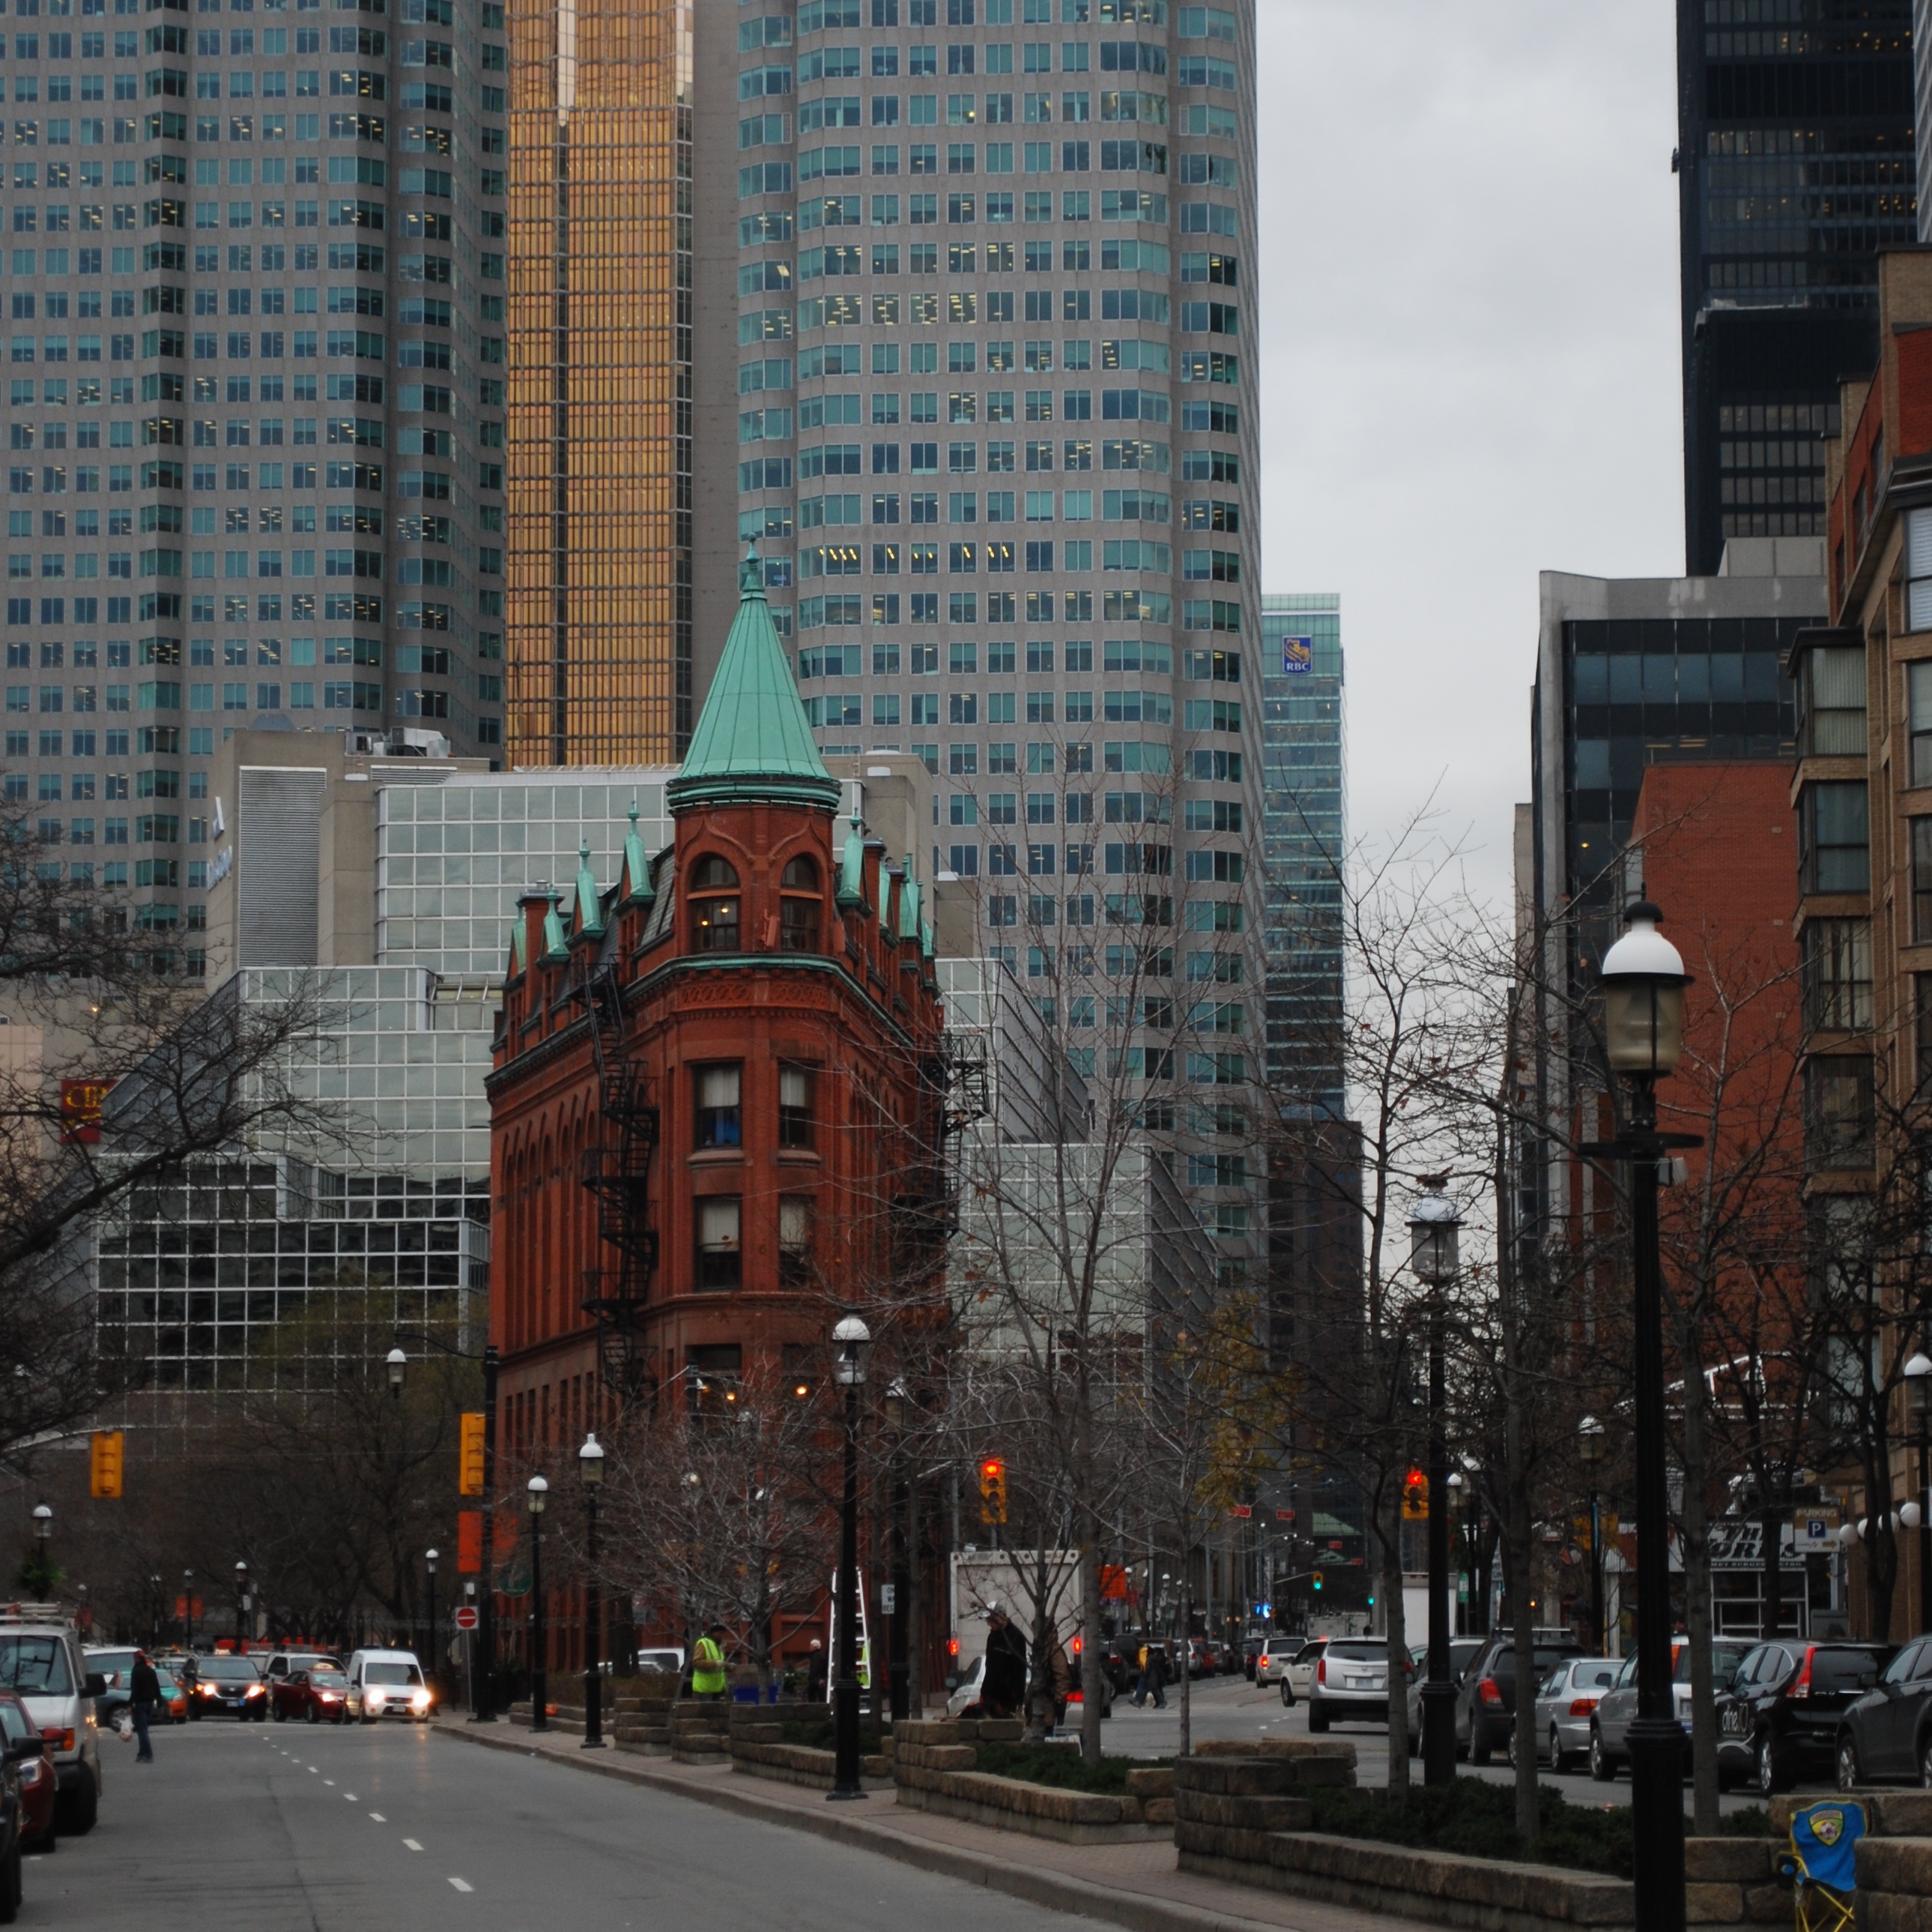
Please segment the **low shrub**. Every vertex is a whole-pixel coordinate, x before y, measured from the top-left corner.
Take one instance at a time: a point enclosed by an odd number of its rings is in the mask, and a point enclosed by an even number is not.
[[[1632,1876],[1634,1858],[1632,1814],[1628,1805],[1597,1808],[1571,1804],[1552,1788],[1540,1789],[1540,1835],[1532,1848],[1516,1831],[1513,1786],[1462,1777],[1448,1786],[1412,1786],[1406,1804],[1390,1804],[1379,1792],[1318,1786],[1305,1791],[1312,1806],[1311,1827],[1317,1832],[1490,1859],[1532,1862],[1628,1879]]]
[[[826,1750],[836,1749],[836,1721],[829,1715],[808,1718],[788,1718],[783,1720],[782,1742],[786,1744]],[[877,1724],[861,1726],[860,1740],[862,1754],[879,1754],[886,1748],[882,1732]]]
[[[1127,1774],[1134,1770],[1172,1764],[1172,1759],[1149,1760],[1118,1756],[1103,1757],[1097,1766],[1087,1766],[1076,1747],[997,1742],[979,1744],[976,1748],[976,1770],[984,1773],[1073,1791],[1117,1796],[1126,1793]]]

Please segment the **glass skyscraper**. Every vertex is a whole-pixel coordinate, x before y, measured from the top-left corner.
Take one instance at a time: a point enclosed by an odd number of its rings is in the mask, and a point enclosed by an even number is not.
[[[1681,280],[1688,574],[1714,574],[1726,537],[1816,535],[1824,529],[1823,435],[1838,433],[1838,378],[1876,362],[1876,255],[1917,240],[1910,0],[1678,0]]]
[[[741,537],[759,539],[768,587],[810,716],[826,753],[889,748],[916,753],[940,780],[934,868],[976,882],[988,949],[1025,975],[1126,935],[1066,930],[1070,921],[1157,918],[1183,880],[1203,904],[1224,886],[1228,926],[1245,916],[1244,856],[1259,803],[1258,664],[1254,16],[1252,0],[1212,7],[1153,0],[808,0],[797,7],[738,7],[738,489]],[[1190,1174],[1235,1171],[1203,1153]]]
[[[152,935],[158,969],[199,970],[208,832],[208,765],[220,733],[236,726],[430,730],[462,753],[500,757],[502,731],[507,41],[500,0],[18,0],[4,46],[10,320],[4,779],[7,801],[33,813],[40,864],[103,888]]]
[[[1344,668],[1339,596],[1322,593],[1262,598],[1261,664],[1264,944],[1266,980],[1265,1057],[1270,1078],[1297,1112],[1340,1120],[1346,1111],[1339,1042],[1343,995],[1342,870],[1345,858]]]

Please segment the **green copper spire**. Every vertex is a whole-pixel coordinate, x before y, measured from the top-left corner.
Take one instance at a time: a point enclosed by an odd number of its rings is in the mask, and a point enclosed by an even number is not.
[[[917,942],[920,932],[920,892],[914,874],[914,855],[909,851],[904,857],[900,898],[898,938],[902,942]]]
[[[650,904],[656,897],[650,864],[638,830],[638,808],[634,798],[628,808],[629,830],[625,838],[623,878],[622,882],[628,890],[625,903],[631,904]]]
[[[836,903],[841,910],[864,910],[864,849],[859,817],[854,814],[844,848]]]
[[[587,838],[580,843],[580,867],[576,881],[575,897],[576,929],[572,938],[584,940],[602,936],[603,931],[600,890],[591,868]]]
[[[667,802],[674,814],[701,805],[764,800],[814,807],[836,813],[842,790],[821,760],[766,600],[754,546],[742,567],[740,602],[682,766],[667,788]]]

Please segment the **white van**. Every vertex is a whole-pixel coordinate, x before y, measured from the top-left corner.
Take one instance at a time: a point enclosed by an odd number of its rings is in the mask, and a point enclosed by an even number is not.
[[[98,1672],[89,1674],[68,1612],[56,1604],[16,1602],[0,1606],[0,1688],[16,1692],[46,1742],[46,1759],[55,1768],[57,1782],[56,1828],[63,1834],[82,1834],[91,1831],[96,1821],[103,1780],[94,1699],[106,1694],[106,1680]]]
[[[348,1716],[370,1724],[385,1716],[426,1721],[431,1714],[431,1697],[418,1661],[412,1652],[394,1649],[366,1649],[352,1653],[346,1669],[349,1686],[345,1702]]]

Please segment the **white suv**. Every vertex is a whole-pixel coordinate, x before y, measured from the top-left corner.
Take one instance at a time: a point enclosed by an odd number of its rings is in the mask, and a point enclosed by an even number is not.
[[[349,1686],[346,1700],[347,1715],[370,1724],[385,1716],[425,1720],[431,1715],[431,1698],[418,1661],[411,1651],[368,1649],[352,1653],[346,1670]]]
[[[0,1688],[17,1693],[46,1742],[46,1757],[57,1775],[56,1828],[64,1834],[82,1834],[91,1831],[96,1821],[102,1783],[98,1729],[94,1700],[107,1691],[104,1676],[88,1672],[74,1630],[64,1611],[58,1605],[16,1603],[0,1606]]]

